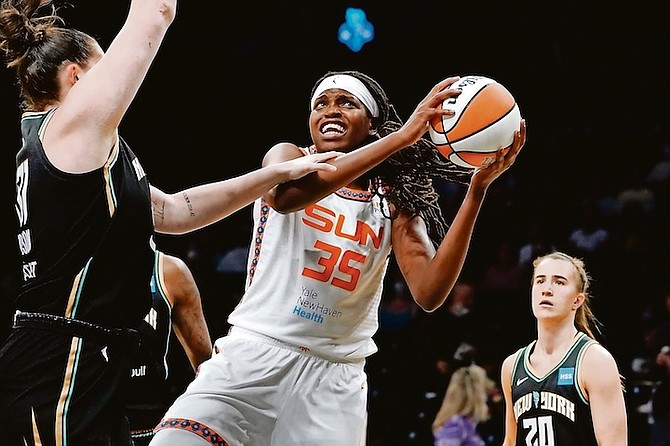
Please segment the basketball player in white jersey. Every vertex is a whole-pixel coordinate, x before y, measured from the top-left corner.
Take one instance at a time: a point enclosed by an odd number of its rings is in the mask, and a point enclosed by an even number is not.
[[[301,180],[284,183],[254,203],[254,234],[249,253],[246,291],[229,318],[230,334],[215,341],[215,354],[202,364],[198,376],[165,414],[150,445],[229,445],[280,446],[292,445],[351,446],[365,443],[367,388],[365,359],[378,350],[372,338],[378,327],[377,316],[387,264],[392,247],[399,266],[418,306],[429,312],[441,306],[458,277],[465,260],[474,225],[488,186],[512,165],[525,141],[524,121],[508,154],[498,153],[494,164],[474,172],[464,171],[440,158],[431,142],[424,138],[430,118],[454,113],[438,106],[459,92],[446,89],[459,78],[454,76],[436,84],[403,125],[378,83],[360,72],[330,72],[318,80],[311,94],[309,122],[313,145],[304,148],[291,143],[278,143],[264,156],[264,166],[313,153],[336,151],[345,153],[331,161],[338,171],[313,173]],[[470,183],[462,205],[448,229],[437,204],[437,195],[432,186],[430,175]]]

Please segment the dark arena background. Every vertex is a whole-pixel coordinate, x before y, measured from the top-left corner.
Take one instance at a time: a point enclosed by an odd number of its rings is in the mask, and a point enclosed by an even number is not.
[[[593,278],[593,307],[602,324],[602,342],[615,356],[625,380],[631,445],[647,445],[651,422],[648,401],[659,377],[653,363],[647,335],[670,318],[670,307],[663,306],[670,289],[669,216],[670,156],[668,58],[670,51],[670,29],[659,12],[636,4],[637,10],[613,12],[586,6],[536,10],[521,5],[488,7],[473,2],[417,1],[401,2],[287,1],[230,3],[206,0],[180,3],[176,19],[144,83],[119,129],[141,160],[151,182],[168,193],[206,181],[223,179],[258,168],[265,150],[280,140],[308,144],[308,95],[315,80],[327,70],[361,69],[379,80],[404,120],[435,83],[448,75],[482,74],[500,81],[515,95],[528,126],[528,140],[515,165],[492,185],[477,224],[461,281],[473,285],[476,295],[472,323],[453,322],[446,306],[430,315],[419,312],[402,292],[402,282],[391,268],[380,314],[379,352],[369,358],[369,446],[432,445],[430,426],[447,384],[448,374],[435,371],[437,360],[449,362],[466,339],[478,338],[478,360],[488,367],[492,379],[499,380],[500,360],[536,336],[529,304],[530,271],[522,256],[528,248],[559,248],[583,258]],[[187,236],[157,237],[162,250],[181,256],[190,265],[201,290],[205,314],[214,339],[227,331],[226,316],[238,300],[244,284],[244,257],[251,235],[250,206],[219,223]],[[6,259],[2,281],[3,335],[9,320],[17,272],[14,227],[14,156],[20,146],[18,97],[10,71],[0,68],[0,161],[1,251]],[[61,10],[68,24],[97,37],[104,49],[123,23],[129,1],[106,2],[73,0]],[[373,28],[371,39],[355,50],[337,39],[348,6],[362,9]],[[171,348],[173,389],[176,395],[193,377],[176,338]],[[493,418],[481,427],[489,445],[500,444],[503,425],[501,404],[492,399]],[[445,215],[454,215],[464,191],[460,187],[439,184]],[[606,231],[607,243],[575,245],[571,237],[577,230],[590,235],[595,227]]]

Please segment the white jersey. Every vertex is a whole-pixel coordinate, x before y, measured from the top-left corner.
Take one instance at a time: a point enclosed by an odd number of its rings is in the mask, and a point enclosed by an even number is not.
[[[247,329],[295,346],[306,352],[332,360],[344,362],[357,362],[378,350],[371,336],[378,330],[378,312],[384,279],[391,249],[391,221],[381,207],[383,201],[379,194],[343,188],[303,210],[287,214],[280,214],[274,210],[261,198],[255,202],[253,212],[255,227],[248,260],[248,275],[242,299],[227,320],[233,326]]]

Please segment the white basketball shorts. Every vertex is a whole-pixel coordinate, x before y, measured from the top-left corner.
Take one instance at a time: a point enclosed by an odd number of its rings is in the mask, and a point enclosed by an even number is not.
[[[265,336],[234,327],[229,334],[216,341],[212,358],[202,364],[195,379],[167,411],[150,446],[198,445],[235,446],[353,446],[365,444],[367,417],[367,377],[364,371],[364,361],[355,364],[334,362],[302,352],[298,348]]]

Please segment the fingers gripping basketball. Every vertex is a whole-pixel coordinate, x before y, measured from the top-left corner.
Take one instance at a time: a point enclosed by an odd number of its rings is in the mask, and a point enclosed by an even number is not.
[[[493,79],[483,76],[471,75],[463,77],[448,88],[461,90],[463,92],[458,96],[446,99],[441,107],[454,110],[455,116],[443,116],[433,119],[430,124],[429,133],[431,139],[441,154],[457,165],[468,168],[475,168],[487,165],[495,161],[497,151],[501,148],[509,149],[513,141],[515,131],[519,130],[521,116],[517,102],[510,92],[504,86]]]

